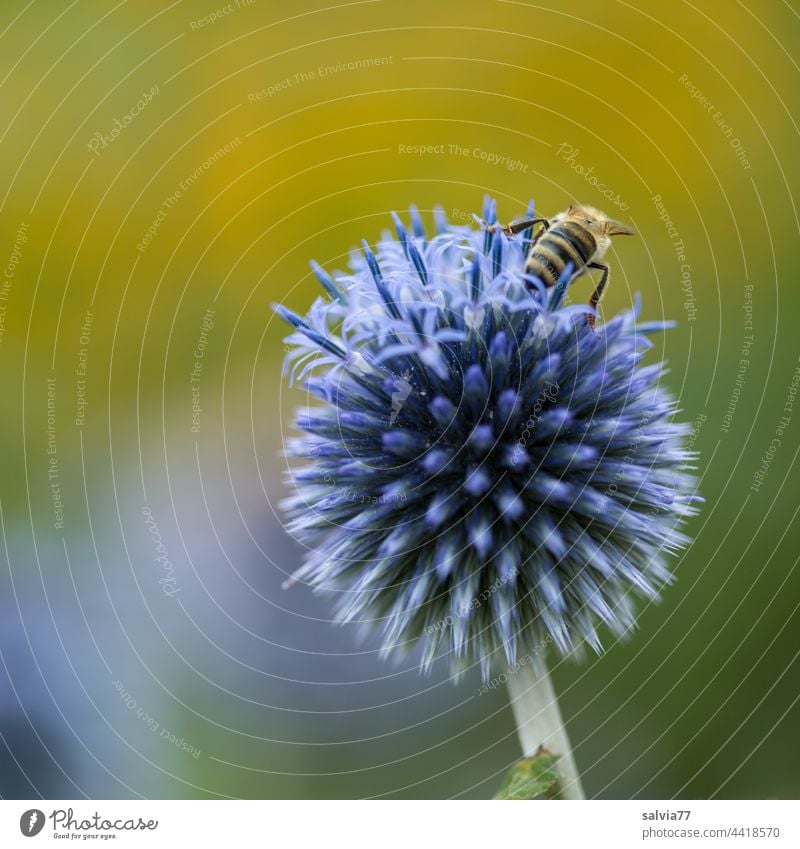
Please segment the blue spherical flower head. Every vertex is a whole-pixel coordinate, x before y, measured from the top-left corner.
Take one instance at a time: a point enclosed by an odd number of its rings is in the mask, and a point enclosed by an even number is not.
[[[306,560],[294,577],[337,594],[338,618],[381,630],[384,652],[404,649],[422,640],[422,667],[447,654],[457,671],[476,661],[486,676],[497,657],[511,665],[551,644],[565,654],[585,643],[600,652],[599,624],[620,637],[633,627],[636,598],[654,599],[671,578],[666,559],[689,543],[679,526],[693,512],[695,480],[687,464],[694,458],[682,446],[690,427],[674,422],[675,401],[660,383],[665,364],[643,364],[651,334],[668,326],[664,323],[637,324],[638,306],[591,330],[586,306],[565,306],[566,277],[550,290],[523,272],[531,231],[513,238],[478,227],[451,225],[437,212],[437,234],[429,239],[415,209],[410,233],[395,216],[397,239],[386,233],[374,252],[366,245],[350,257],[351,272],[334,280],[317,265],[312,266],[326,292],[303,319],[279,305],[277,312],[294,327],[285,370],[319,400],[297,415],[301,436],[288,442],[288,455],[306,462],[289,469],[293,493],[285,502],[292,533],[309,548]],[[492,203],[483,216],[494,222]]]

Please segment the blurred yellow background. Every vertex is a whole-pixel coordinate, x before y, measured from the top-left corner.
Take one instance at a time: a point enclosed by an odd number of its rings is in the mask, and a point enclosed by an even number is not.
[[[554,662],[554,675],[590,797],[797,797],[800,707],[796,465],[800,406],[779,429],[798,362],[798,143],[800,14],[788,3],[565,3],[366,0],[339,4],[245,2],[9,2],[0,14],[0,263],[0,336],[3,566],[0,570],[0,732],[0,796],[490,796],[518,749],[505,693],[477,697],[477,677],[453,687],[444,667],[421,679],[413,658],[400,667],[377,660],[377,646],[329,623],[329,605],[303,587],[279,589],[302,555],[280,526],[281,442],[300,395],[281,384],[284,329],[271,313],[272,301],[303,311],[318,293],[307,261],[341,270],[361,237],[371,242],[414,202],[429,222],[435,204],[463,222],[492,194],[503,222],[523,213],[531,197],[546,216],[581,201],[634,224],[641,235],[614,243],[606,315],[628,307],[641,292],[645,319],[674,318],[678,327],[656,341],[686,420],[693,422],[706,505],[691,529],[698,541],[676,564],[678,580],[661,605],[647,607],[634,640],[580,666]]]

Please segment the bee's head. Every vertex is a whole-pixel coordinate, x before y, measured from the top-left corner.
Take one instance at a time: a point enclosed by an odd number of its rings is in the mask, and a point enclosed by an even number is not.
[[[603,236],[610,237],[616,235],[635,235],[636,231],[632,228],[622,223],[609,218],[602,212],[592,207],[577,205],[571,205],[567,211],[562,214],[565,220],[572,221],[585,227],[597,236]]]

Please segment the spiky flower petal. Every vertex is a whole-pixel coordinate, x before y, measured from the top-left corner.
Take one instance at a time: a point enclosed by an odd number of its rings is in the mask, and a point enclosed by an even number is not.
[[[397,239],[387,233],[374,251],[366,244],[350,257],[351,272],[334,280],[318,266],[313,267],[329,298],[319,298],[303,318],[282,307],[275,308],[294,328],[285,370],[321,402],[299,412],[296,423],[304,434],[288,442],[288,455],[310,462],[289,469],[293,494],[283,503],[291,518],[290,531],[309,547],[308,559],[293,577],[338,594],[338,616],[382,629],[386,653],[423,640],[422,666],[447,653],[457,670],[476,660],[487,675],[496,656],[511,664],[551,642],[564,654],[585,642],[600,652],[599,623],[620,637],[634,625],[635,596],[653,599],[672,576],[665,561],[689,542],[678,526],[693,510],[695,481],[686,464],[693,458],[682,446],[689,426],[672,422],[676,403],[660,383],[665,365],[641,363],[650,346],[648,334],[664,329],[667,323],[637,324],[639,305],[591,331],[584,306],[564,306],[566,278],[550,290],[523,272],[531,232],[510,239],[498,231],[448,224],[439,212],[436,235],[429,239],[414,209],[411,232],[395,217]],[[483,214],[492,222],[495,207],[488,205]]]

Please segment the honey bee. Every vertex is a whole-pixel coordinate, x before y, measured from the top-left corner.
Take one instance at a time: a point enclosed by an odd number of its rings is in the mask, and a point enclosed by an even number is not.
[[[599,262],[607,251],[613,235],[635,235],[635,230],[626,225],[611,219],[595,208],[572,204],[568,209],[551,218],[531,218],[515,221],[500,230],[510,237],[538,224],[543,226],[532,240],[526,262],[525,273],[538,278],[547,288],[555,285],[569,262],[573,266],[570,281],[592,269],[603,272],[589,300],[589,305],[596,310],[610,277],[608,266]],[[589,327],[594,329],[595,315],[587,315]],[[493,231],[500,225],[492,225],[486,229]]]

